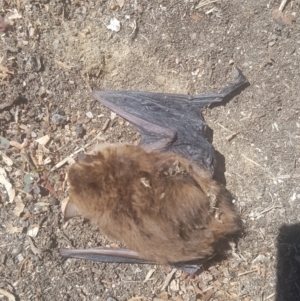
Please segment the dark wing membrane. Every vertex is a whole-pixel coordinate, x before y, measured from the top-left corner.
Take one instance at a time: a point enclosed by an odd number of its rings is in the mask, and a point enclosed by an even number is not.
[[[240,70],[236,69],[234,73],[235,83],[226,87],[219,93],[200,94],[193,97],[186,95],[157,93],[133,91],[93,90],[93,97],[102,104],[130,122],[138,129],[141,134],[141,145],[149,150],[164,151],[172,151],[182,155],[188,159],[195,161],[211,172],[213,172],[214,150],[212,146],[206,139],[205,133],[206,125],[201,114],[201,110],[212,103],[221,102],[223,98],[231,93],[247,82]]]
[[[93,248],[89,249],[60,249],[59,252],[62,257],[82,259],[94,261],[98,262],[113,263],[128,263],[149,264],[153,264],[155,263],[140,258],[136,252],[127,249],[103,248]]]
[[[62,257],[69,258],[73,258],[105,263],[112,263],[135,264],[151,264],[153,265],[158,263],[145,260],[139,257],[137,253],[128,249],[120,248],[91,248],[89,249],[60,249],[59,252]],[[171,265],[188,273],[193,274],[197,272],[201,267],[201,262],[197,261],[191,262],[182,262],[171,264]]]

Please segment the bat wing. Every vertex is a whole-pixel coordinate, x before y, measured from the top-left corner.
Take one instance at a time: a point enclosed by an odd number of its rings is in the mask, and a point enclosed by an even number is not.
[[[83,259],[95,261],[99,262],[112,263],[128,263],[149,264],[153,264],[155,263],[140,258],[137,253],[128,249],[124,249],[120,248],[119,249],[113,248],[92,248],[88,249],[60,249],[59,251],[61,256],[63,257]]]
[[[60,249],[59,252],[62,257],[69,258],[74,258],[88,260],[105,263],[145,264],[151,264],[153,265],[157,263],[140,258],[137,253],[128,249],[120,248],[92,248],[88,249]],[[182,262],[171,264],[173,266],[178,269],[180,269],[190,274],[194,274],[200,269],[202,264],[199,261],[195,262]]]
[[[207,140],[205,136],[206,124],[200,112],[211,103],[221,102],[227,96],[245,84],[247,80],[239,69],[235,69],[234,76],[235,82],[225,88],[219,93],[202,94],[194,96],[185,95],[130,91],[98,90],[93,90],[93,97],[103,105],[107,107],[134,125],[139,131],[141,135],[141,140],[140,144],[148,150],[165,151],[171,151],[179,154],[188,159],[195,161],[207,170],[213,173],[214,159],[214,148]]]

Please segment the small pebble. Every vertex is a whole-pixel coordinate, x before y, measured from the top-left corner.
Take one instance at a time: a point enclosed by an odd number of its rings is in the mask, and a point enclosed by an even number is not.
[[[90,111],[86,113],[86,116],[91,119],[93,118],[93,116],[92,111],[91,113]]]
[[[66,117],[59,114],[54,114],[51,118],[52,123],[57,125],[61,125],[65,123],[66,123],[67,119]]]
[[[18,254],[20,255],[17,255],[17,260],[20,262],[24,260],[24,258],[22,254]]]

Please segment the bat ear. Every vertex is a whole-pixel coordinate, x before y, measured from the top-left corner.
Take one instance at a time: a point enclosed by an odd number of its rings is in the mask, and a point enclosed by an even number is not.
[[[70,200],[71,199],[64,199],[61,205],[61,209],[64,216],[64,220],[67,221],[72,218],[75,217],[80,216],[80,215],[77,208]]]

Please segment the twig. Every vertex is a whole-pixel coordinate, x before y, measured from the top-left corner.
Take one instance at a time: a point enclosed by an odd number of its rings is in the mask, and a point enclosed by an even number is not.
[[[194,8],[197,9],[198,9],[212,3],[220,1],[218,0],[207,0],[202,2],[201,2]]]
[[[143,282],[145,283],[146,282],[151,279],[152,276],[155,271],[155,269],[150,269],[145,278]]]
[[[136,21],[134,18],[133,23],[133,28],[132,33],[128,36],[132,36],[135,32],[137,28]]]
[[[261,215],[262,215],[274,209],[279,209],[283,207],[279,206],[274,206],[269,208],[268,208],[264,210],[260,213],[258,214]]]
[[[208,291],[213,289],[214,287],[215,286],[210,286],[208,287],[204,289],[203,288],[203,293],[208,292]]]
[[[234,133],[226,137],[226,140],[229,142],[239,134],[241,132],[237,132],[235,133]]]
[[[21,263],[21,265],[19,269],[19,273],[18,274],[19,278],[20,278],[24,277],[22,276],[23,270],[26,264],[29,260],[29,257],[26,257]]]
[[[109,125],[110,121],[109,117],[105,122],[101,130],[103,131],[101,132],[105,132],[107,129]]]
[[[246,275],[251,273],[256,272],[259,270],[257,269],[253,269],[255,270],[251,270],[243,273],[239,273],[238,276],[238,277]]]
[[[243,154],[242,155],[243,157],[250,162],[259,167],[263,169],[264,170],[265,170],[261,165],[251,159],[247,157]]]
[[[282,0],[281,5],[280,3],[279,11],[281,11],[282,12],[287,2],[287,0]]]
[[[169,284],[177,270],[178,269],[173,268],[172,270],[167,276],[161,290],[165,290],[166,288]]]
[[[217,123],[220,127],[227,131],[231,133],[233,133],[233,132],[222,125],[223,124]]]
[[[276,179],[287,179],[300,178],[300,174],[296,174],[294,175],[279,175],[274,178]]]
[[[78,153],[85,150],[87,147],[94,143],[94,141],[98,139],[102,133],[101,131],[92,141],[88,143],[79,149],[72,153],[72,154],[65,158],[54,166],[50,171],[51,172],[59,168],[65,164],[68,160],[72,158]],[[104,137],[103,139],[102,137],[102,141],[105,141]]]
[[[272,295],[267,296],[265,300],[268,300],[275,296],[275,293],[270,294]]]

